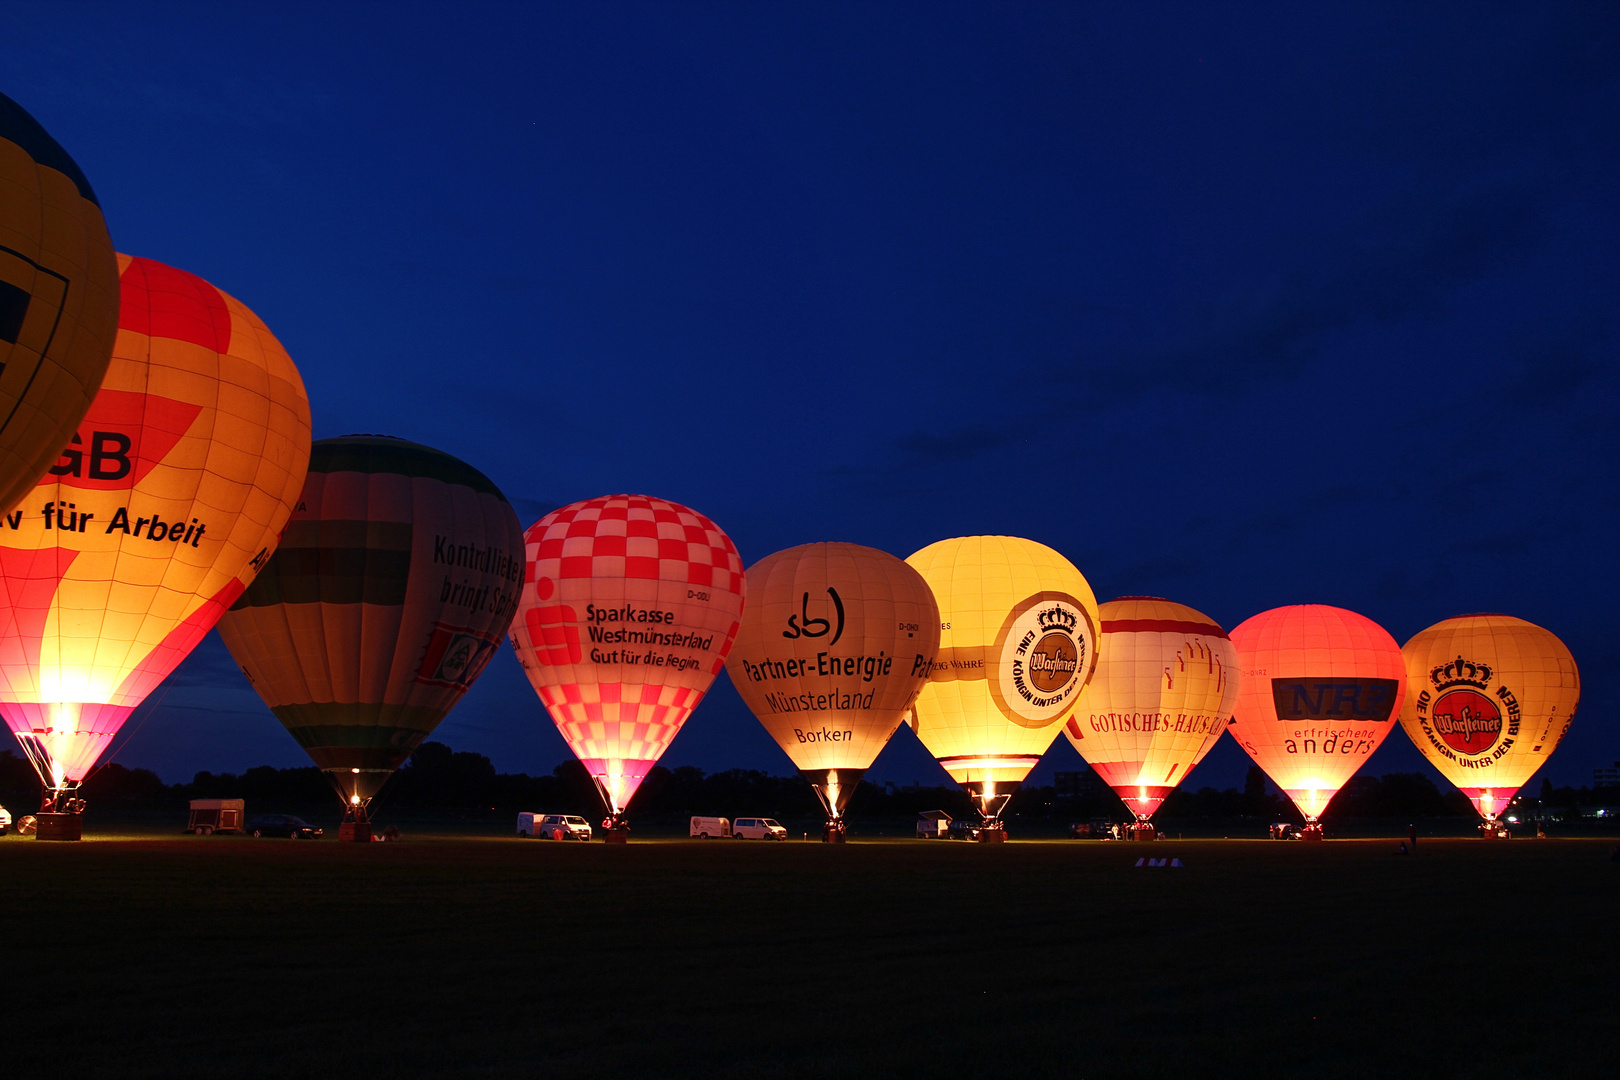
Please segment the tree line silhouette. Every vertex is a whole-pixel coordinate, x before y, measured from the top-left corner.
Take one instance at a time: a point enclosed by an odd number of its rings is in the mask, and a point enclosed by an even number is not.
[[[603,808],[583,764],[570,758],[547,774],[499,773],[488,757],[431,740],[421,745],[385,788],[378,804],[384,808],[568,812],[594,818]],[[198,772],[189,783],[167,785],[153,771],[114,763],[99,768],[83,783],[83,798],[99,808],[179,806],[191,798],[244,798],[256,810],[323,807],[334,800],[334,792],[318,768],[258,766],[239,774]],[[759,770],[735,769],[712,773],[691,766],[659,767],[652,769],[633,802],[636,816],[649,820],[700,815],[756,814],[794,820],[819,820],[822,812],[807,783],[797,776],[775,776]],[[1418,773],[1393,773],[1378,777],[1357,777],[1336,796],[1324,818],[1473,816],[1472,806],[1456,789],[1440,790],[1429,776]],[[1299,817],[1287,799],[1273,789],[1259,767],[1251,767],[1243,789],[1173,790],[1160,811],[1160,819],[1256,817],[1285,821]],[[1072,821],[1094,819],[1126,820],[1129,815],[1116,795],[1088,772],[1075,784],[1021,788],[1007,810],[1011,817]],[[862,782],[847,810],[853,818],[908,818],[926,810],[943,810],[958,820],[975,816],[968,795],[956,785],[893,787]],[[32,811],[39,797],[39,781],[26,759],[10,750],[0,750],[0,802],[16,814]],[[1620,788],[1557,788],[1544,780],[1540,805],[1560,812],[1579,813],[1579,807],[1620,803]]]

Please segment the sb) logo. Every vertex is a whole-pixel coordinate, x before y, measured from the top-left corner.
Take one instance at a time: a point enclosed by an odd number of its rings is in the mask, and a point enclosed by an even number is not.
[[[1502,715],[1498,706],[1480,691],[1469,688],[1456,688],[1443,693],[1434,703],[1431,710],[1433,728],[1447,746],[1460,753],[1472,756],[1482,755],[1491,750],[1499,740],[1503,729]]]
[[[1087,681],[1095,657],[1095,630],[1084,608],[1072,597],[1055,593],[1039,593],[1016,606],[1003,625],[991,654],[998,659],[997,672],[991,680],[992,695],[1009,718],[1026,727],[1039,728],[1059,718]]]

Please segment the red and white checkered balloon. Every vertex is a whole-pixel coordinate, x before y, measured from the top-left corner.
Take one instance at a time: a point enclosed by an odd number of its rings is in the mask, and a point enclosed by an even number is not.
[[[614,817],[620,813],[721,670],[738,632],[746,583],[742,562],[730,538],[706,517],[682,505],[647,496],[613,495],[578,502],[549,513],[526,531],[526,579],[510,638],[522,666],[566,741],[596,781]]]

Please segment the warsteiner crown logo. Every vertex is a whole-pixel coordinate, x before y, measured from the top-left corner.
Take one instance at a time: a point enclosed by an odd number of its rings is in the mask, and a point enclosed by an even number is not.
[[[992,689],[997,699],[1009,712],[1009,718],[1025,726],[1040,727],[1059,718],[1088,679],[1094,651],[1094,629],[1078,602],[1062,594],[1047,593],[1034,595],[1013,609],[998,636],[997,654],[999,661]]]
[[[1072,636],[1074,630],[1078,623],[1076,615],[1060,606],[1055,605],[1041,611],[1038,616],[1038,626],[1042,632],[1059,631]]]
[[[1436,688],[1442,690],[1453,686],[1464,685],[1485,689],[1493,674],[1492,670],[1487,664],[1470,662],[1459,656],[1455,661],[1432,668],[1430,675],[1431,681]]]
[[[1429,679],[1439,694],[1429,706],[1427,700],[1429,696],[1427,689],[1419,696],[1419,713],[1428,705],[1430,738],[1444,752],[1445,748],[1467,759],[1479,758],[1493,750],[1502,738],[1504,725],[1501,708],[1485,693],[1494,673],[1489,665],[1468,660],[1460,656],[1456,660],[1434,667]]]

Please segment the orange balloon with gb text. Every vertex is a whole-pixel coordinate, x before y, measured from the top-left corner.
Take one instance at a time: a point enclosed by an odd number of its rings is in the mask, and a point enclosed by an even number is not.
[[[0,712],[57,800],[73,790],[95,763],[127,717],[200,641],[271,556],[303,484],[310,453],[310,411],[299,372],[277,340],[248,307],[197,276],[152,260],[119,255],[121,306],[114,356],[91,407],[48,474],[0,523]]]

